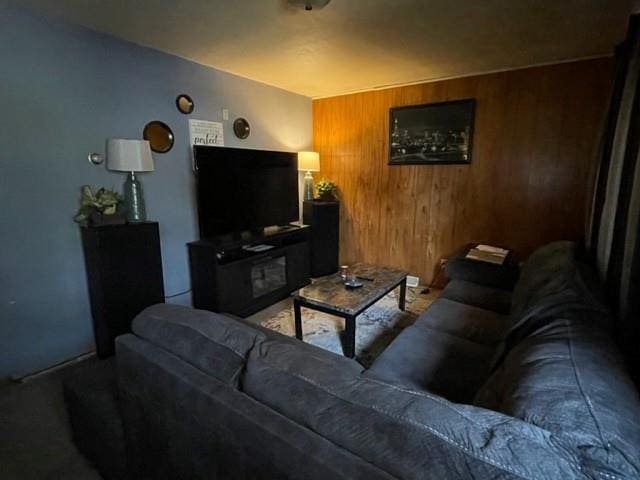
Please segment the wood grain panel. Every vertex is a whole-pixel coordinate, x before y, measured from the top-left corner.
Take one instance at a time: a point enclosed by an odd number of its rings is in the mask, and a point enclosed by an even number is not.
[[[328,177],[338,184],[342,201],[340,242],[342,262],[367,261],[402,267],[429,283],[440,259],[466,243],[477,241],[513,248],[522,259],[541,244],[558,239],[579,239],[583,236],[590,177],[612,77],[612,59],[604,58],[367,92],[313,100],[314,149],[320,152],[321,170],[315,178]],[[468,165],[387,165],[389,107],[451,100],[473,97],[477,100],[472,164]]]

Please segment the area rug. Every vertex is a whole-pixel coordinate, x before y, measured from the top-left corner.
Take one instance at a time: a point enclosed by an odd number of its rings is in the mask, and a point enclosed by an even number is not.
[[[404,312],[398,309],[398,292],[392,291],[356,318],[356,360],[366,367],[370,366],[378,355],[389,345],[402,330],[413,323],[419,314],[423,312],[437,297],[439,290],[431,289],[428,294],[421,293],[425,288],[407,288],[405,308]],[[344,333],[344,319],[310,309],[302,308],[303,341],[341,355],[343,354],[342,345]],[[281,310],[270,317],[260,322],[262,326],[290,336],[295,336],[295,329],[291,302],[286,302]]]

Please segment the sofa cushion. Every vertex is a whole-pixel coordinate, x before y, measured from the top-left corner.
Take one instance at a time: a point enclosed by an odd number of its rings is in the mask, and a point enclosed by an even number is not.
[[[310,356],[292,344],[268,340],[261,343],[252,350],[241,383],[244,392],[285,416],[398,478],[410,479],[443,478],[583,478],[575,457],[561,441],[552,440],[547,432],[514,418],[472,406],[454,404],[436,395],[404,388],[358,374],[358,369],[353,362],[326,352]]]
[[[347,381],[358,377],[363,370],[362,366],[356,361],[329,351],[320,349],[298,341],[284,341],[273,339],[266,339],[259,344],[251,355],[252,360],[268,358],[271,366],[280,370],[287,370],[294,365],[298,374],[318,381],[327,382],[342,380]],[[278,390],[277,385],[271,384],[267,378],[258,381],[261,388]],[[243,390],[246,386],[246,377],[243,381]]]
[[[520,277],[514,288],[512,300],[512,314],[517,317],[525,313],[526,309],[540,299],[549,288],[545,288],[551,283],[557,288],[557,282],[567,277],[567,270],[573,263],[575,255],[575,243],[567,241],[560,241],[547,244],[532,253],[522,267]]]
[[[498,313],[444,298],[438,298],[419,316],[414,325],[418,327],[426,327],[478,343],[486,345],[496,345],[502,338],[508,326],[508,317]]]
[[[163,349],[131,334],[118,337],[116,342],[121,400],[132,480],[198,480],[207,479],[230,480],[266,479],[345,480],[357,479],[392,480],[391,476],[293,421],[231,386],[221,382]]]
[[[601,292],[594,272],[577,258],[577,247],[574,242],[560,241],[550,243],[538,249],[527,259],[513,293],[511,314],[515,322],[520,319],[533,309],[538,309],[542,306],[553,306],[556,314],[560,313],[560,308],[586,307],[601,312],[607,310],[603,305]]]
[[[559,318],[548,322],[522,340],[509,352],[501,366],[478,392],[475,404],[513,416],[543,428],[559,436],[565,437],[581,455],[583,464],[604,468],[610,475],[633,476],[640,474],[640,451],[640,405],[637,394],[611,341],[605,331],[584,320]]]
[[[503,314],[508,314],[511,307],[511,293],[505,290],[481,285],[463,280],[456,279],[450,281],[441,293],[439,298],[444,298],[458,302]]]
[[[258,339],[264,338],[264,334],[248,326],[216,313],[177,305],[159,304],[147,308],[134,319],[131,330],[138,336],[176,355],[187,362],[219,380],[237,386],[239,374],[245,364],[247,355]]]
[[[447,333],[425,327],[419,328],[413,326],[405,329],[377,359],[364,375],[415,390],[432,392],[459,403],[471,403],[476,392],[487,378],[489,374],[493,349]]]
[[[578,319],[601,328],[610,328],[611,318],[608,309],[601,300],[602,296],[595,272],[590,268],[576,259],[576,245],[572,242],[554,242],[542,247],[532,254],[522,269],[522,274],[513,295],[509,325],[495,359],[495,367],[499,365],[511,349],[533,332],[557,318]]]

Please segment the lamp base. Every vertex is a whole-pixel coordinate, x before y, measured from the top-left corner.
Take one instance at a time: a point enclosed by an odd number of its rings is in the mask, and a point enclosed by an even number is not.
[[[134,172],[130,172],[127,176],[123,188],[125,205],[127,209],[127,221],[133,223],[138,223],[146,221],[146,209],[143,194],[142,185],[136,177]]]
[[[313,178],[310,171],[305,172],[304,181],[304,200],[313,200],[313,193],[314,189]]]

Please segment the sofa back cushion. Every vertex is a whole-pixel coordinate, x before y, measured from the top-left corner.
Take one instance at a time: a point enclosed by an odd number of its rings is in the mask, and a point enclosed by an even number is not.
[[[638,475],[640,466],[640,403],[637,393],[607,332],[595,326],[590,322],[576,317],[572,319],[558,318],[547,322],[530,333],[507,354],[500,367],[477,393],[474,403],[479,406],[513,416],[540,427],[567,441],[581,456],[581,462],[623,477]]]
[[[564,241],[556,241],[543,246],[532,253],[523,266],[520,277],[514,289],[510,314],[515,323],[531,312],[543,308],[553,308],[556,313],[562,308],[574,308],[579,305],[601,311],[605,310],[602,304],[602,296],[595,272],[578,259],[577,247],[574,242]]]
[[[285,416],[398,478],[412,479],[433,478],[577,478],[582,475],[577,466],[577,459],[561,441],[552,442],[548,433],[526,422],[470,405],[455,404],[428,392],[418,392],[361,375],[361,367],[353,361],[324,351],[310,351],[302,345],[269,340],[259,343],[251,352],[241,383],[241,390]]]
[[[178,305],[164,304],[157,304],[146,309],[135,318],[132,325],[132,331],[138,336],[174,354],[204,372],[223,382],[237,386],[240,372],[244,367],[248,353],[256,342],[264,338],[264,334],[246,325],[219,314]]]
[[[602,300],[601,288],[594,270],[576,259],[576,245],[572,242],[561,241],[551,243],[542,247],[533,253],[522,268],[522,273],[514,291],[508,327],[494,359],[494,369],[500,365],[508,353],[521,341],[537,330],[557,318],[573,319],[585,322],[597,327],[608,329],[612,323],[609,311]]]
[[[560,241],[547,244],[533,252],[522,266],[519,279],[514,288],[512,299],[512,306],[511,313],[515,316],[521,315],[534,302],[536,297],[552,282],[562,278],[566,275],[567,266],[573,261],[575,254],[575,243],[566,241]]]

